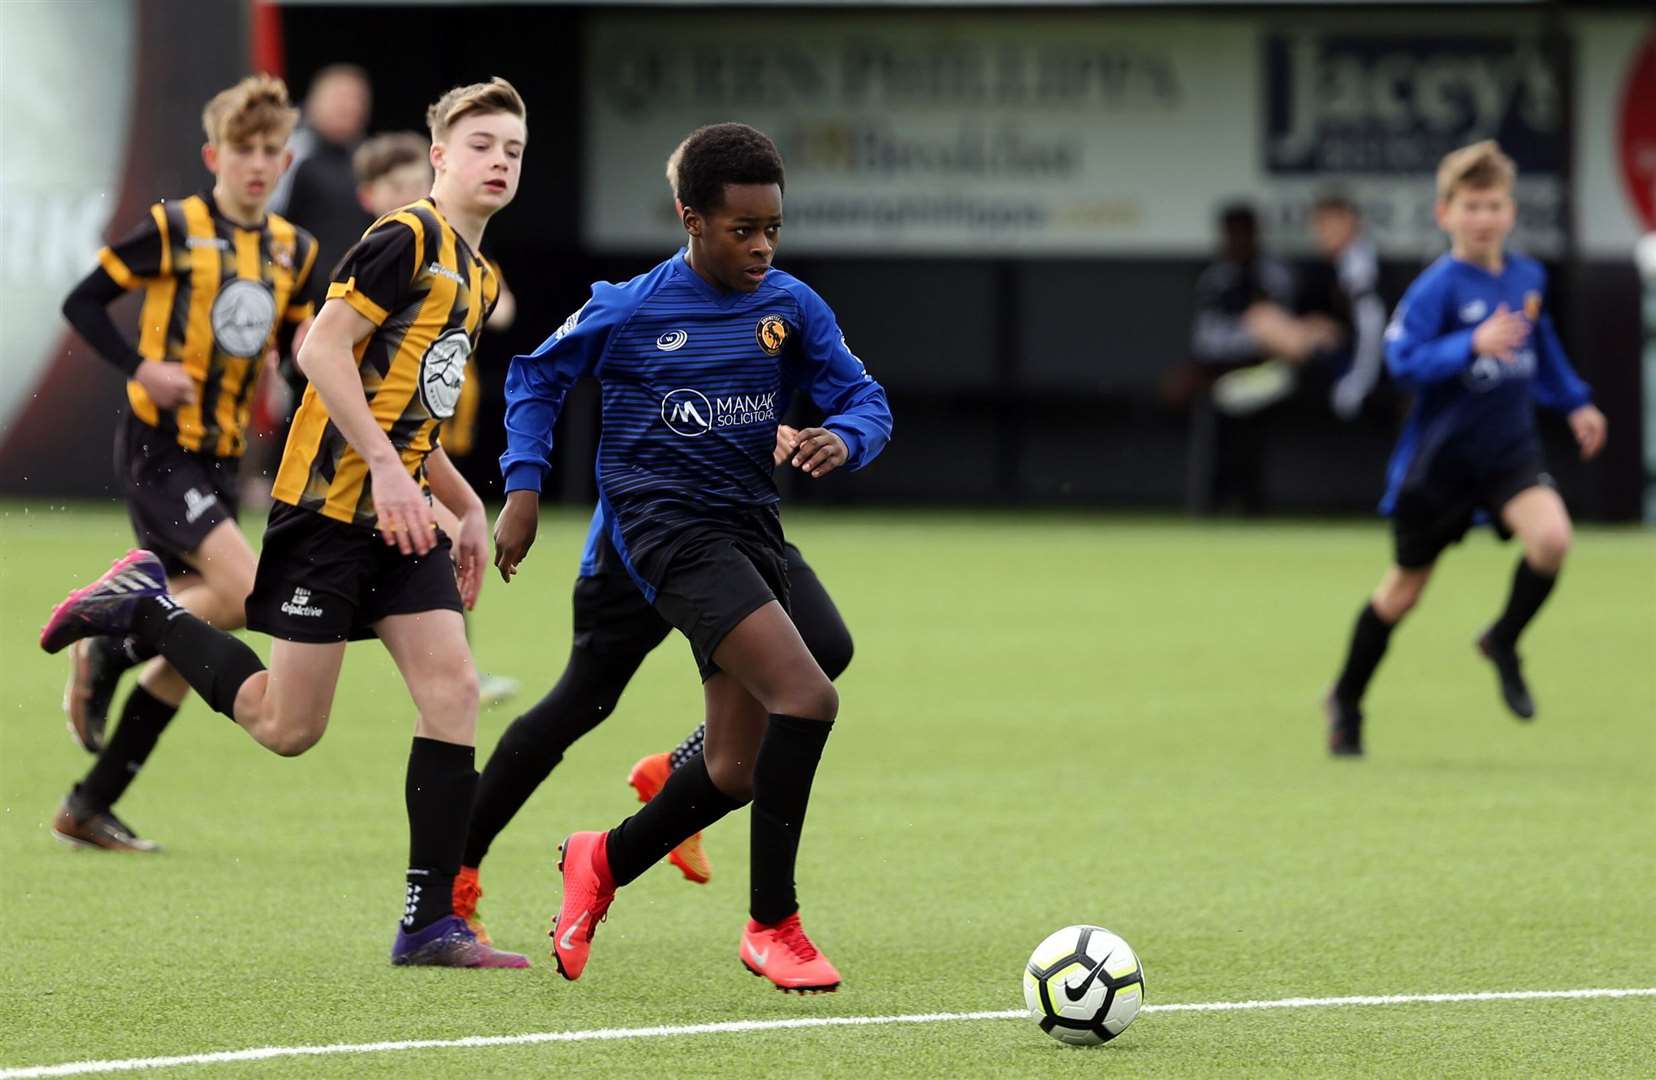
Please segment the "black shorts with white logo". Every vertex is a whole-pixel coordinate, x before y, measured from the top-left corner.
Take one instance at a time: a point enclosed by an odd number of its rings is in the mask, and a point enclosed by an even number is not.
[[[158,554],[169,576],[193,569],[184,557],[197,550],[210,532],[224,521],[235,521],[239,513],[239,458],[220,458],[183,449],[173,436],[158,430],[129,413],[115,436],[115,466],[117,478],[124,488],[127,510],[139,545]]]
[[[389,616],[440,610],[463,611],[448,536],[438,529],[436,545],[425,555],[403,555],[396,547],[386,545],[375,528],[339,521],[279,501],[273,506],[264,537],[254,588],[246,602],[247,628],[284,640],[309,643],[330,643],[375,637],[374,624]]]
[[[684,529],[669,548],[657,548],[653,553],[660,566],[636,566],[641,576],[657,583],[653,607],[665,621],[682,632],[690,642],[703,682],[720,670],[711,657],[728,633],[753,612],[774,599],[787,611],[789,604],[788,565],[779,516],[775,507],[766,507],[749,514],[713,517]]]
[[[1531,445],[1509,458],[1505,464],[1481,471],[1452,466],[1439,466],[1428,471],[1419,481],[1402,489],[1391,517],[1396,565],[1410,570],[1431,567],[1446,548],[1461,541],[1481,515],[1485,515],[1503,542],[1513,536],[1500,516],[1502,508],[1520,492],[1536,486],[1553,487],[1538,446]]]

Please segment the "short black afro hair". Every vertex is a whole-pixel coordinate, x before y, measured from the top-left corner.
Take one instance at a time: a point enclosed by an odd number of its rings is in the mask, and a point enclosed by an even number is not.
[[[698,128],[682,144],[678,155],[676,195],[682,204],[705,214],[719,209],[723,205],[725,184],[776,184],[780,190],[784,188],[784,167],[780,153],[771,139],[751,126],[739,123],[722,123]]]

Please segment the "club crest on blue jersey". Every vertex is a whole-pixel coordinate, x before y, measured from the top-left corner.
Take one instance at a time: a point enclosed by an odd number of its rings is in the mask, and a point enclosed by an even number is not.
[[[757,342],[767,355],[774,356],[778,355],[785,345],[790,332],[787,324],[780,315],[772,313],[762,316],[756,327]]]
[[[1533,290],[1526,292],[1524,300],[1524,314],[1532,323],[1540,318],[1542,308],[1542,298],[1540,292]]]

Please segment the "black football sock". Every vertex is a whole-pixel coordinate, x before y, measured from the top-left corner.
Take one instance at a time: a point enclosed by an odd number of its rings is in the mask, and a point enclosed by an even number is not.
[[[1340,673],[1334,687],[1335,698],[1352,707],[1359,706],[1370,681],[1387,648],[1394,625],[1384,622],[1371,603],[1365,605],[1356,622],[1344,667]]]
[[[669,755],[669,762],[671,769],[676,770],[680,768],[691,759],[703,751],[705,739],[705,723],[697,726]]]
[[[609,832],[606,847],[607,860],[616,885],[624,885],[634,880],[691,835],[710,826],[746,802],[726,795],[710,779],[703,755],[697,754],[671,774],[659,793],[636,813]]]
[[[157,653],[153,647],[128,634],[121,636],[102,636],[92,639],[91,647],[98,652],[99,669],[111,676],[124,672],[154,657]]]
[[[106,640],[116,643],[121,655],[127,659],[126,667],[135,666],[144,662],[158,654],[155,649],[130,634],[122,638],[118,639],[111,638]]]
[[[106,810],[118,801],[144,764],[179,707],[162,702],[141,686],[135,686],[126,700],[118,725],[80,786],[81,792],[88,802]]]
[[[1548,575],[1535,570],[1522,557],[1515,571],[1506,608],[1498,620],[1489,630],[1489,636],[1493,642],[1509,650],[1515,648],[1518,638],[1548,597],[1557,581],[1557,575]]]
[[[769,926],[798,911],[794,875],[797,853],[814,775],[833,722],[772,714],[755,761],[750,848],[750,914],[755,921]]]
[[[473,748],[415,736],[407,765],[405,796],[410,836],[410,853],[406,881],[405,908],[402,927],[412,933],[452,914],[452,883],[459,870],[461,854],[477,784]]]
[[[212,709],[234,719],[234,701],[245,680],[266,669],[253,650],[240,640],[191,614],[173,598],[164,596],[139,600],[135,606],[132,628],[133,635],[166,659]]]
[[[467,836],[462,866],[478,867],[486,856],[493,841],[560,761],[568,748],[612,714],[621,694],[644,657],[624,656],[602,659],[583,648],[574,648],[559,682],[544,697],[508,726],[484,767]]]

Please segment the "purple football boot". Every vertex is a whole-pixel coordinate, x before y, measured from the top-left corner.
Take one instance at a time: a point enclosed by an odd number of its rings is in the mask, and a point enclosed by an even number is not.
[[[392,948],[391,963],[401,966],[438,966],[468,968],[528,968],[531,964],[526,956],[496,949],[479,941],[464,919],[451,915],[413,933],[399,929]]]
[[[133,549],[112,564],[111,568],[92,583],[76,590],[54,608],[40,635],[40,646],[48,653],[55,654],[75,641],[96,635],[123,634],[130,629],[135,605],[140,600],[166,596],[166,575],[160,559],[148,550]]]

